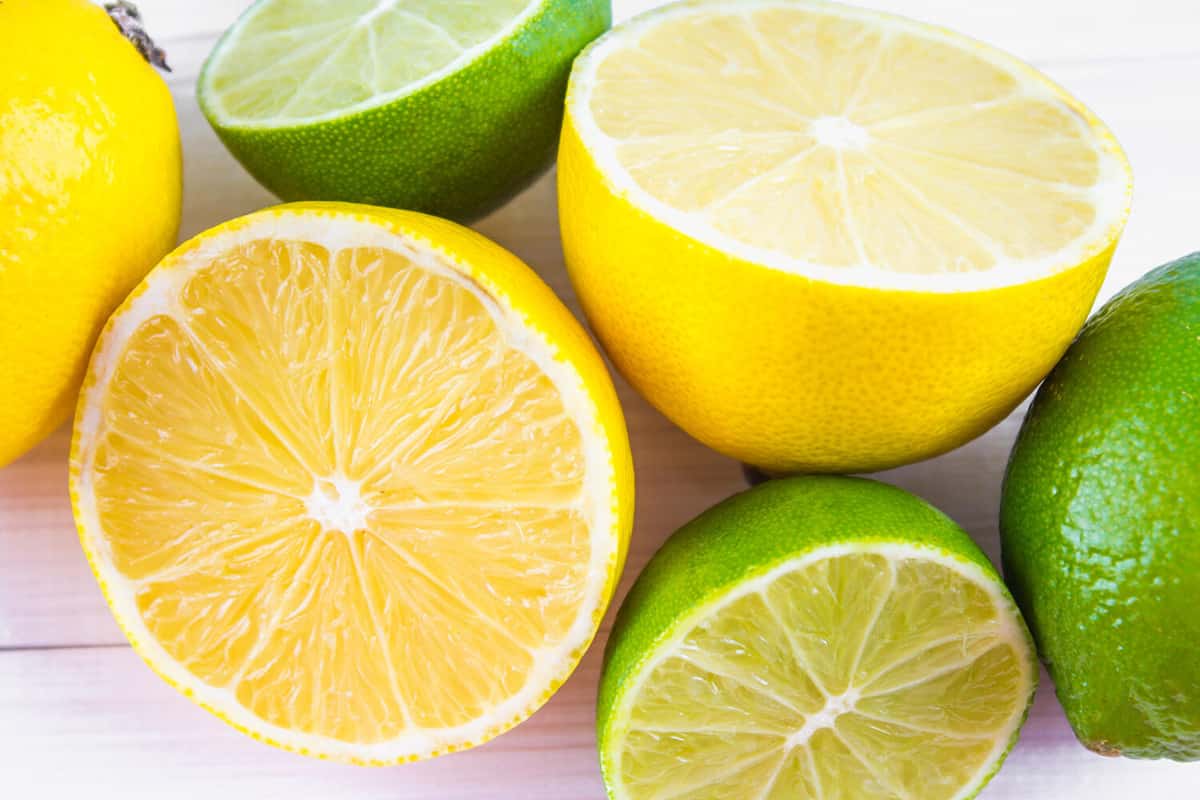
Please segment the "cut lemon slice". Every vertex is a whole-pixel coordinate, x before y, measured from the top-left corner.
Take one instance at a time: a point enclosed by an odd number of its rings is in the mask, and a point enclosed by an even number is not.
[[[895,17],[824,3],[701,0],[647,15],[589,49],[574,73],[576,123],[609,176],[645,206],[702,241],[780,268],[827,279],[919,288],[955,275],[959,286],[1002,284],[1045,275],[1081,261],[1107,242],[1126,214],[1128,174],[1118,148],[1075,102],[1030,67],[962,37]]]
[[[614,800],[778,800],[815,799],[942,800],[972,797],[995,772],[1015,740],[1034,691],[1037,671],[1028,632],[995,570],[965,534],[935,510],[900,490],[867,481],[843,478],[798,478],[769,482],[711,509],[673,536],[642,574],[621,610],[611,638],[600,692],[599,739],[606,782]]]
[[[430,756],[479,744],[530,715],[569,674],[596,631],[623,561],[633,503],[630,458],[619,406],[604,367],[583,331],[543,283],[511,255],[464,228],[417,214],[337,204],[304,204],[267,209],[200,235],[163,261],[111,319],[96,349],[77,416],[72,455],[72,490],[82,543],[118,622],[147,663],[178,689],[247,734],[294,751],[360,763],[387,763]]]
[[[1044,76],[1011,56],[939,28],[872,11],[805,0],[701,0],[660,8],[616,26],[579,56],[573,69],[559,160],[559,207],[567,264],[588,318],[617,366],[648,399],[685,430],[725,454],[777,471],[873,471],[935,455],[974,437],[1006,415],[1057,360],[1086,317],[1127,216],[1131,191],[1130,168],[1111,134],[1091,112]]]

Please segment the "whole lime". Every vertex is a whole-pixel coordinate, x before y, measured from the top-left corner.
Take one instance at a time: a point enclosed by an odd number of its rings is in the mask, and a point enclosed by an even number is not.
[[[1004,567],[1010,586],[1033,631],[1071,725],[1083,744],[1099,753],[1144,758],[1200,759],[1200,434],[1200,252],[1155,269],[1111,300],[1086,326],[1040,390],[1026,418],[1011,457],[1003,491],[1001,521]]]
[[[448,3],[437,0],[329,3],[324,0],[259,0],[226,32],[206,62],[198,83],[198,99],[205,115],[231,152],[262,185],[286,200],[344,200],[411,209],[462,220],[487,213],[529,183],[551,162],[561,125],[566,82],[574,55],[610,25],[609,0],[495,0],[485,3]]]

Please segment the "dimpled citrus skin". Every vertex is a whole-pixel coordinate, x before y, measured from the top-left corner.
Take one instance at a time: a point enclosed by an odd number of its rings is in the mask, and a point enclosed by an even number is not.
[[[1072,727],[1085,745],[1099,753],[1144,758],[1200,759],[1200,617],[1195,606],[1200,595],[1200,257],[1200,252],[1158,268],[1120,293],[1091,320],[1037,394],[1012,453],[1002,499],[1001,526],[1005,574],[1039,644]]]
[[[172,101],[166,85],[100,8],[82,0],[4,0],[0,10],[0,228],[0,467],[20,456],[61,423],[72,409],[93,342],[111,311],[175,241],[180,218],[181,162],[179,136]]]
[[[605,179],[567,116],[559,154],[559,206],[566,262],[586,315],[616,367],[656,407],[691,435],[722,453],[777,472],[870,472],[934,456],[959,446],[991,428],[1015,408],[1059,358],[1084,321],[1110,263],[1115,242],[1085,262],[1040,280],[999,289],[942,293],[875,289],[823,282],[744,261],[703,244],[639,209]]]
[[[202,109],[226,146],[256,179],[283,200],[340,200],[411,209],[465,222],[494,210],[535,179],[552,160],[563,113],[563,99],[572,59],[590,41],[608,28],[612,17],[608,0],[548,0],[508,38],[464,67],[394,101],[322,122],[277,127],[224,124],[206,100],[208,64],[200,76],[198,96]]]

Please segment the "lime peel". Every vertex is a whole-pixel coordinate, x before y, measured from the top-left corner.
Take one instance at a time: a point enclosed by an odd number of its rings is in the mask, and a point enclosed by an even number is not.
[[[811,665],[799,665],[819,690],[797,714],[793,727],[778,719],[747,721],[743,734],[769,735],[746,761],[777,760],[780,772],[795,749],[806,750],[822,730],[840,739],[836,724],[845,715],[863,715],[879,697],[905,691],[908,684],[871,689],[872,682],[900,667],[917,672],[913,684],[969,674],[988,653],[1010,651],[1011,693],[998,700],[1003,713],[987,718],[998,723],[963,738],[984,738],[969,769],[954,774],[959,781],[951,794],[931,785],[916,794],[923,797],[970,797],[979,790],[1002,763],[1024,720],[1038,679],[1031,641],[1013,602],[989,562],[960,530],[936,511],[899,490],[864,480],[839,478],[798,478],[770,482],[719,505],[680,530],[652,561],[620,611],[606,656],[597,712],[601,759],[610,796],[619,800],[636,800],[644,795],[629,785],[630,771],[670,776],[669,767],[656,774],[652,743],[639,740],[636,763],[626,764],[624,742],[653,709],[696,702],[696,696],[671,695],[667,689],[648,686],[661,666],[674,659],[686,663],[704,638],[698,631],[711,624],[747,665],[775,650],[753,651],[753,642],[763,642],[762,626],[744,631],[745,639],[734,639],[737,622],[721,623],[722,614],[747,599],[766,598],[771,589],[809,569],[834,560],[881,557],[892,567],[892,581],[863,631],[853,672],[875,638],[889,641],[887,632],[873,631],[895,589],[895,565],[905,563],[933,564],[983,592],[994,618],[961,628],[963,650],[977,646],[964,663],[932,664],[925,675],[909,664],[922,657],[912,651],[873,677],[858,676],[830,688],[821,685]],[[736,682],[772,699],[767,706],[796,708],[794,688],[770,682],[771,668],[763,672],[748,672]],[[733,715],[731,696],[718,693],[710,697],[714,709]],[[692,662],[704,669],[717,662],[722,668],[711,675],[732,679],[729,660]],[[883,761],[903,758],[912,741],[896,745],[896,752],[875,754]],[[672,759],[686,751],[688,733],[677,733],[673,741]],[[748,784],[740,788],[748,797],[767,788]],[[907,630],[898,635],[919,640],[921,630]],[[801,787],[775,787],[783,798]],[[686,718],[699,722],[704,713],[692,709]],[[750,769],[750,778],[765,781],[765,775]],[[794,659],[802,658],[788,635]],[[873,760],[866,757],[865,769],[876,769]],[[985,645],[971,640],[977,633]],[[751,717],[755,709],[739,709]],[[722,762],[714,752],[705,755]]]

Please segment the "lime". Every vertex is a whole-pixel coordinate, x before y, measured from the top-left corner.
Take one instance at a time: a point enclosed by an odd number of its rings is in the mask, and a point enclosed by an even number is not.
[[[174,243],[180,223],[182,181],[180,135],[170,91],[161,77],[99,6],[79,0],[7,0],[0,4],[0,223],[0,435],[0,468],[19,457],[66,420],[77,398],[92,347],[111,312]]]
[[[225,33],[204,66],[197,89],[201,108],[226,146],[263,185],[284,199],[347,200],[414,209],[460,220],[491,210],[531,181],[551,160],[560,128],[566,83],[573,56],[610,25],[609,0],[495,0],[448,3],[437,0],[359,0],[331,3],[320,0],[259,0]]]
[[[598,732],[602,768],[609,793],[615,800],[658,798],[957,798],[973,796],[998,768],[1016,738],[1036,686],[1036,665],[1031,642],[1015,605],[987,558],[954,523],[928,504],[898,489],[859,478],[799,477],[768,482],[719,504],[677,532],[647,566],[620,610],[610,641],[599,693]]]
[[[1200,256],[1200,252],[1158,268],[1117,295],[1090,321],[1038,393],[1012,452],[1002,499],[1001,526],[1005,572],[1034,633],[1072,727],[1084,745],[1103,754],[1148,758],[1200,759],[1200,587]]]

